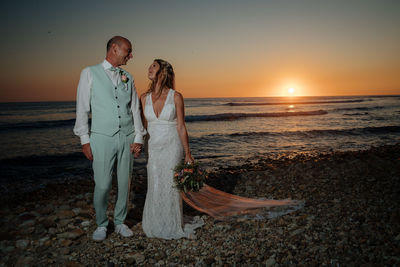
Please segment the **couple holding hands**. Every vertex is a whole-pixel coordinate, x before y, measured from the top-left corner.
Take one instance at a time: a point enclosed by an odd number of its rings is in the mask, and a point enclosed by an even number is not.
[[[82,70],[77,92],[76,121],[74,129],[74,133],[80,137],[84,155],[93,162],[94,179],[95,183],[94,196],[94,206],[96,213],[97,228],[92,235],[93,239],[98,241],[106,238],[108,219],[106,214],[108,203],[108,197],[112,182],[112,175],[115,164],[117,173],[118,193],[114,211],[114,219],[115,231],[125,237],[133,236],[132,230],[124,223],[127,211],[134,156],[138,157],[142,149],[144,136],[148,133],[149,137],[148,142],[149,155],[147,168],[148,172],[148,188],[143,216],[143,230],[148,237],[157,237],[166,239],[187,238],[193,237],[195,226],[187,227],[183,226],[182,211],[182,202],[179,192],[173,185],[173,169],[179,163],[185,154],[185,162],[193,162],[189,147],[188,136],[184,119],[184,104],[182,95],[174,90],[174,72],[172,66],[164,60],[156,59],[149,68],[148,74],[151,84],[148,91],[139,98],[135,86],[133,77],[127,72],[119,67],[126,64],[132,57],[132,43],[127,39],[120,36],[115,36],[108,41],[107,46],[106,59],[100,64],[88,67]],[[91,113],[91,125],[90,130],[88,122]],[[196,226],[201,226],[203,222],[199,221]]]

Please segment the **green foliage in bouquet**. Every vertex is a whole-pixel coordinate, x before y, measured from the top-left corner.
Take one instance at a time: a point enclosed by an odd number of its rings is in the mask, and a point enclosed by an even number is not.
[[[189,191],[197,192],[203,187],[204,181],[207,177],[207,173],[199,168],[199,163],[195,162],[190,164],[186,163],[177,165],[174,170],[174,179],[176,186],[180,191],[184,191],[185,193]]]

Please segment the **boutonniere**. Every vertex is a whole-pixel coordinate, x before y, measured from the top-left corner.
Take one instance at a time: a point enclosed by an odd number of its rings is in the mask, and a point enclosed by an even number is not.
[[[124,73],[121,69],[120,73],[121,77],[121,81],[126,84],[129,80],[128,75],[127,77],[126,73]]]

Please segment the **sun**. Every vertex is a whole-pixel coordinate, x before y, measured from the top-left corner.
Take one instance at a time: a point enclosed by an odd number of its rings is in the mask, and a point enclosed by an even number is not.
[[[288,93],[291,95],[293,95],[295,91],[296,90],[292,87],[288,89]]]

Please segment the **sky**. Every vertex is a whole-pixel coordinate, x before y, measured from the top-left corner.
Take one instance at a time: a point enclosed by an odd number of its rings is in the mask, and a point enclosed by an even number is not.
[[[1,33],[0,51],[3,63],[0,67],[0,102],[39,101],[74,101],[81,71],[84,67],[100,63],[104,60],[107,42],[113,35],[121,35],[131,40],[133,47],[133,57],[124,68],[134,76],[136,88],[139,94],[145,92],[148,86],[147,69],[155,58],[167,60],[173,65],[176,76],[176,89],[188,98],[229,97],[312,96],[400,94],[400,1],[396,0],[282,0],[270,1],[266,0],[138,1],[93,1],[59,0],[15,1],[2,2],[0,11]]]

